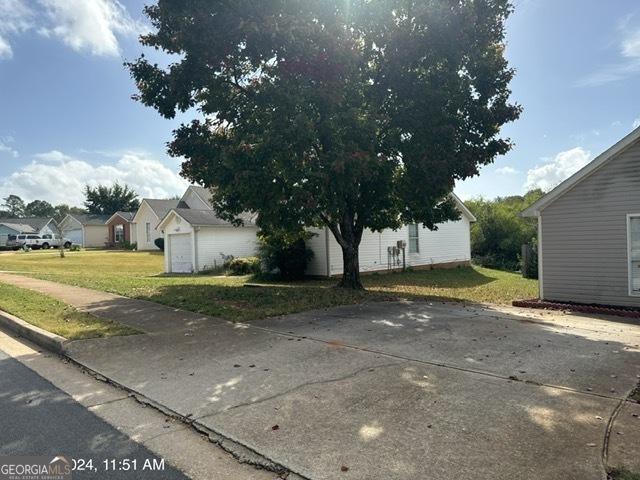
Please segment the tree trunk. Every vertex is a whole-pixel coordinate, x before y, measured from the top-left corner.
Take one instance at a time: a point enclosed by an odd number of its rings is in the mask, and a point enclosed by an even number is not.
[[[341,280],[338,285],[339,287],[357,290],[362,290],[364,288],[360,280],[359,263],[359,245],[342,247],[343,259],[343,275]]]

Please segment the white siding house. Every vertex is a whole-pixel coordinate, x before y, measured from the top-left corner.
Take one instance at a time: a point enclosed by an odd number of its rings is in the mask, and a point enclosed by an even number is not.
[[[257,231],[253,216],[246,215],[244,227],[235,227],[217,217],[210,203],[208,189],[191,185],[179,202],[178,207],[170,210],[160,222],[157,228],[165,233],[165,271],[169,273],[189,273],[211,270],[221,266],[226,256],[238,257],[255,255],[258,246]],[[406,226],[396,231],[389,229],[379,233],[370,231],[364,232],[360,248],[360,267],[362,272],[369,272],[403,268],[402,254],[389,255],[389,248],[397,247],[398,241],[406,242],[404,263],[406,267],[431,268],[454,266],[470,263],[470,224],[476,219],[454,194],[455,200],[462,214],[460,220],[438,224],[438,230],[431,231],[421,226]],[[311,229],[315,235],[306,243],[315,254],[307,269],[307,274],[313,276],[334,276],[342,274],[343,265],[341,248],[328,229]]]
[[[155,244],[155,240],[163,236],[163,232],[157,228],[160,222],[167,214],[170,211],[178,206],[178,200],[142,199],[139,208],[132,221],[133,236],[136,240],[138,250],[159,250]]]
[[[359,252],[360,271],[364,273],[391,269],[396,270],[403,267],[402,253],[390,256],[389,249],[397,245],[398,241],[406,242],[404,263],[406,267],[419,268],[439,268],[467,264],[471,261],[470,244],[470,224],[476,220],[471,213],[458,198],[454,197],[462,215],[460,219],[438,225],[438,230],[432,231],[421,226],[405,226],[398,230],[387,229],[380,232],[364,231]],[[315,276],[334,276],[342,274],[343,268],[342,250],[330,231],[326,229],[313,229],[314,237],[306,243],[314,252],[314,256],[307,269],[307,274]]]
[[[180,200],[177,207],[170,210],[158,224],[157,229],[164,232],[165,244],[165,273],[195,273],[214,269],[221,266],[226,256],[242,257],[255,255],[257,246],[257,229],[252,216],[246,216],[244,227],[235,227],[216,216],[210,203],[208,189],[191,185]]]

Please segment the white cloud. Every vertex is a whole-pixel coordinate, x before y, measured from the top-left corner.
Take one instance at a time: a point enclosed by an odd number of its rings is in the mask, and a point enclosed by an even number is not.
[[[142,32],[145,28],[141,23],[134,21],[122,4],[116,0],[39,0],[46,9],[51,25],[40,28],[40,32],[46,36],[54,36],[76,51],[88,51],[94,55],[116,56],[120,53],[117,35],[134,35]]]
[[[9,38],[15,35],[25,32],[33,27],[33,12],[26,6],[26,2],[19,0],[0,0],[0,59],[9,59],[13,57],[13,50],[10,43]]]
[[[39,4],[36,8],[29,9],[24,0],[0,0],[0,59],[11,59],[14,53],[9,38],[30,30],[37,30],[42,36],[58,39],[75,51],[88,53],[99,56],[116,56],[120,54],[120,37],[131,37],[149,30],[145,23],[133,19],[125,7],[117,0],[37,0]]]
[[[632,126],[633,129],[640,127],[640,118],[636,118],[633,123]]]
[[[513,175],[518,173],[520,172],[516,169],[510,166],[505,166],[499,168],[495,170],[495,173],[501,175]]]
[[[526,191],[537,188],[540,188],[545,191],[550,190],[583,167],[591,160],[591,152],[587,151],[581,147],[577,147],[570,150],[558,153],[554,158],[541,165],[535,167],[527,172],[527,179],[524,187]]]
[[[0,179],[0,198],[5,197],[9,194],[17,194],[26,201],[37,199],[46,200],[53,204],[65,203],[82,207],[84,199],[83,190],[85,185],[112,184],[116,181],[128,185],[134,189],[140,197],[165,198],[182,194],[188,185],[187,181],[159,161],[139,154],[126,153],[112,163],[97,165],[93,165],[84,160],[72,157],[56,150],[36,155],[32,162],[6,177]]]
[[[577,81],[576,85],[580,87],[597,86],[621,80],[640,73],[640,28],[633,28],[629,26],[633,16],[626,16],[620,24],[619,29],[623,38],[618,45],[620,58],[618,62],[604,66],[598,71],[592,73]]]
[[[0,137],[0,158],[3,154],[7,154],[14,158],[19,157],[19,152],[13,148],[12,148],[10,144],[13,143],[13,138],[9,137]]]

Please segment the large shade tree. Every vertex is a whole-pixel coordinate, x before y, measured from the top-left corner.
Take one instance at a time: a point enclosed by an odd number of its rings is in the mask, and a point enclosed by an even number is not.
[[[186,178],[211,188],[214,207],[222,217],[239,223],[238,214],[248,210],[258,212],[261,226],[275,225],[295,229],[312,226],[328,226],[342,249],[345,268],[340,285],[360,289],[358,250],[364,229],[398,228],[405,223],[421,223],[430,228],[459,215],[448,196],[457,181],[477,174],[479,168],[512,148],[508,139],[500,138],[500,126],[519,117],[520,107],[509,103],[509,83],[514,74],[504,57],[504,24],[512,8],[508,0],[347,0],[161,0],[145,9],[154,30],[141,38],[143,44],[178,56],[166,69],[150,62],[143,56],[128,65],[140,92],[134,97],[169,118],[196,107],[202,115],[177,129],[169,146],[170,155],[185,157],[181,172]]]
[[[116,182],[112,186],[104,185],[98,185],[94,188],[89,185],[85,185],[85,200],[84,204],[89,214],[94,214],[111,215],[118,211],[124,211],[128,212],[137,210],[139,203],[136,192],[127,185],[121,185]]]

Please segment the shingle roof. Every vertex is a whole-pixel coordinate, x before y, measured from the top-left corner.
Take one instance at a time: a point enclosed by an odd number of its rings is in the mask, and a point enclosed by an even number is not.
[[[194,190],[201,198],[204,202],[205,201],[210,208],[214,208],[210,201],[212,196],[211,192],[208,188],[197,185],[191,185],[190,188]]]
[[[103,215],[85,214],[81,214],[71,213],[68,215],[75,219],[83,225],[94,226],[98,226],[105,225],[112,215]]]
[[[169,211],[173,209],[178,207],[179,200],[175,199],[166,200],[164,199],[143,199],[149,206],[153,211],[159,219],[164,218]]]
[[[19,219],[17,219],[12,222],[0,222],[0,224],[9,228],[19,233],[35,233],[38,231],[29,225],[21,223],[14,223]]]
[[[135,215],[136,212],[127,212],[119,211],[115,213],[127,221],[131,222],[131,221]]]
[[[7,219],[4,221],[0,221],[0,225],[1,224],[5,225],[15,230],[26,233],[33,233],[38,232],[48,224],[53,218],[41,217],[30,217],[28,218],[23,218]]]
[[[211,210],[206,210],[183,208],[178,208],[173,210],[175,212],[186,221],[193,226],[231,226],[230,222],[224,220],[220,218]],[[244,224],[247,226],[255,225],[255,215],[243,214],[239,216],[244,220]]]

